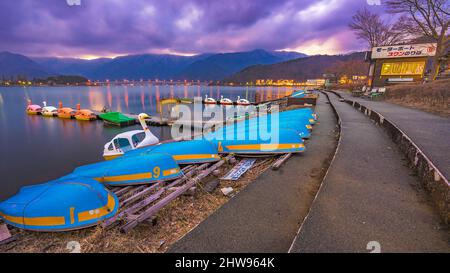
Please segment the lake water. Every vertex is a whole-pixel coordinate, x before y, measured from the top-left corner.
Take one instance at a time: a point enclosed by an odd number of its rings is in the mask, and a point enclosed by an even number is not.
[[[233,100],[238,96],[254,101],[273,99],[287,95],[293,89],[282,87],[234,87],[212,86],[177,86],[140,85],[136,86],[67,87],[18,87],[0,88],[0,200],[7,198],[17,192],[21,186],[45,182],[70,173],[75,167],[103,160],[102,155],[104,144],[116,135],[122,132],[141,128],[137,126],[121,128],[104,126],[101,121],[89,122],[84,122],[54,118],[47,118],[40,116],[30,116],[25,113],[26,104],[30,98],[34,104],[42,105],[42,101],[47,101],[47,105],[57,107],[59,100],[66,106],[75,108],[76,104],[80,103],[82,108],[100,110],[105,106],[111,110],[126,113],[136,113],[145,112],[149,114],[157,114],[157,104],[163,98],[177,97],[182,98],[192,98],[196,96],[218,98],[222,95]],[[151,131],[162,140],[170,139],[170,127],[150,127]]]

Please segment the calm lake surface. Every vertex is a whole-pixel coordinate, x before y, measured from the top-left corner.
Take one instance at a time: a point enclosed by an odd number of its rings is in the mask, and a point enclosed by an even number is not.
[[[140,129],[140,125],[122,128],[104,126],[102,121],[85,122],[38,116],[29,116],[24,112],[29,98],[35,104],[42,105],[42,101],[46,101],[48,106],[57,106],[60,100],[64,106],[75,108],[76,104],[80,103],[81,107],[100,111],[105,106],[111,110],[126,113],[146,113],[156,115],[158,102],[163,98],[177,97],[182,98],[192,98],[196,96],[218,98],[222,95],[233,100],[238,96],[253,101],[272,99],[284,96],[293,91],[289,87],[234,87],[212,86],[161,86],[148,84],[140,86],[63,87],[18,87],[0,88],[0,200],[6,199],[17,192],[22,186],[46,182],[72,172],[75,167],[104,160],[102,159],[103,145],[116,135],[122,132],[135,129]],[[162,140],[170,139],[170,127],[151,127],[151,132]]]

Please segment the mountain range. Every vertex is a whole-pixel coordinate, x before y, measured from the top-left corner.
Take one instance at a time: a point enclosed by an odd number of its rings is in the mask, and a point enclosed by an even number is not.
[[[184,56],[165,54],[149,54],[131,55],[113,58],[104,58],[89,60],[70,58],[40,57],[27,57],[23,55],[6,52],[0,52],[0,76],[5,78],[21,76],[29,79],[60,75],[78,75],[86,77],[92,80],[106,80],[127,79],[131,80],[148,79],[213,80],[221,80],[249,66],[271,64],[293,59],[305,57],[305,54],[295,52],[275,51],[267,51],[258,49],[254,51],[230,53],[208,53],[191,56]]]

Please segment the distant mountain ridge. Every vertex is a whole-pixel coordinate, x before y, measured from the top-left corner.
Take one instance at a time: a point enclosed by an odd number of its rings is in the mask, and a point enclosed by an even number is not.
[[[26,57],[22,55],[8,52],[0,52],[0,78],[5,78],[9,79],[11,77],[47,77],[51,74],[45,68]]]
[[[70,58],[36,57],[29,58],[22,55],[5,52],[0,53],[0,77],[20,76],[25,76],[30,79],[58,75],[79,75],[94,80],[117,80],[126,79],[133,80],[146,79],[203,80],[220,80],[250,65],[265,64],[271,64],[295,58],[306,57],[303,53],[278,51],[271,52],[260,49],[251,51],[231,53],[209,53],[191,56],[147,54],[131,55],[110,59],[106,58],[89,60]]]
[[[186,67],[195,62],[203,59],[209,56],[209,54],[204,54],[192,56],[186,56],[170,55],[166,54],[162,55],[150,54],[144,54],[142,55],[132,55],[115,58],[108,62],[101,65],[89,75],[86,76],[95,79],[124,79],[124,78],[133,80],[146,79],[150,78],[151,79],[172,79]]]
[[[252,81],[254,82],[259,79],[271,79],[275,80],[282,79],[290,79],[298,81],[303,81],[310,79],[322,78],[324,73],[331,73],[355,75],[356,72],[360,75],[367,73],[368,65],[364,60],[365,52],[355,52],[355,53],[340,55],[320,55],[310,56],[298,59],[289,60],[284,62],[266,65],[258,65],[250,66],[224,79],[223,82],[243,83]]]
[[[47,70],[49,74],[56,75],[60,74],[63,75],[79,75],[84,76],[89,75],[99,67],[104,64],[111,61],[113,59],[106,58],[102,58],[98,59],[90,60],[71,58],[42,57],[30,57],[31,61],[32,60]]]
[[[176,75],[176,78],[183,78],[205,80],[220,80],[249,66],[260,64],[271,64],[285,61],[286,60],[304,57],[306,56],[305,54],[290,52],[268,52],[262,49],[259,49],[248,52],[228,53],[216,54],[195,62],[188,66],[180,73]]]

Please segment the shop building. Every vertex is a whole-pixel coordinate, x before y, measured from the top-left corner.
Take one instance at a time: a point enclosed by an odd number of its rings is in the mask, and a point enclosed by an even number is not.
[[[394,84],[413,82],[420,82],[424,81],[425,77],[430,70],[433,62],[433,57],[436,53],[436,43],[427,43],[425,44],[420,44],[400,45],[373,47],[370,55],[367,59],[370,61],[369,76],[369,85],[373,88],[382,87]]]

